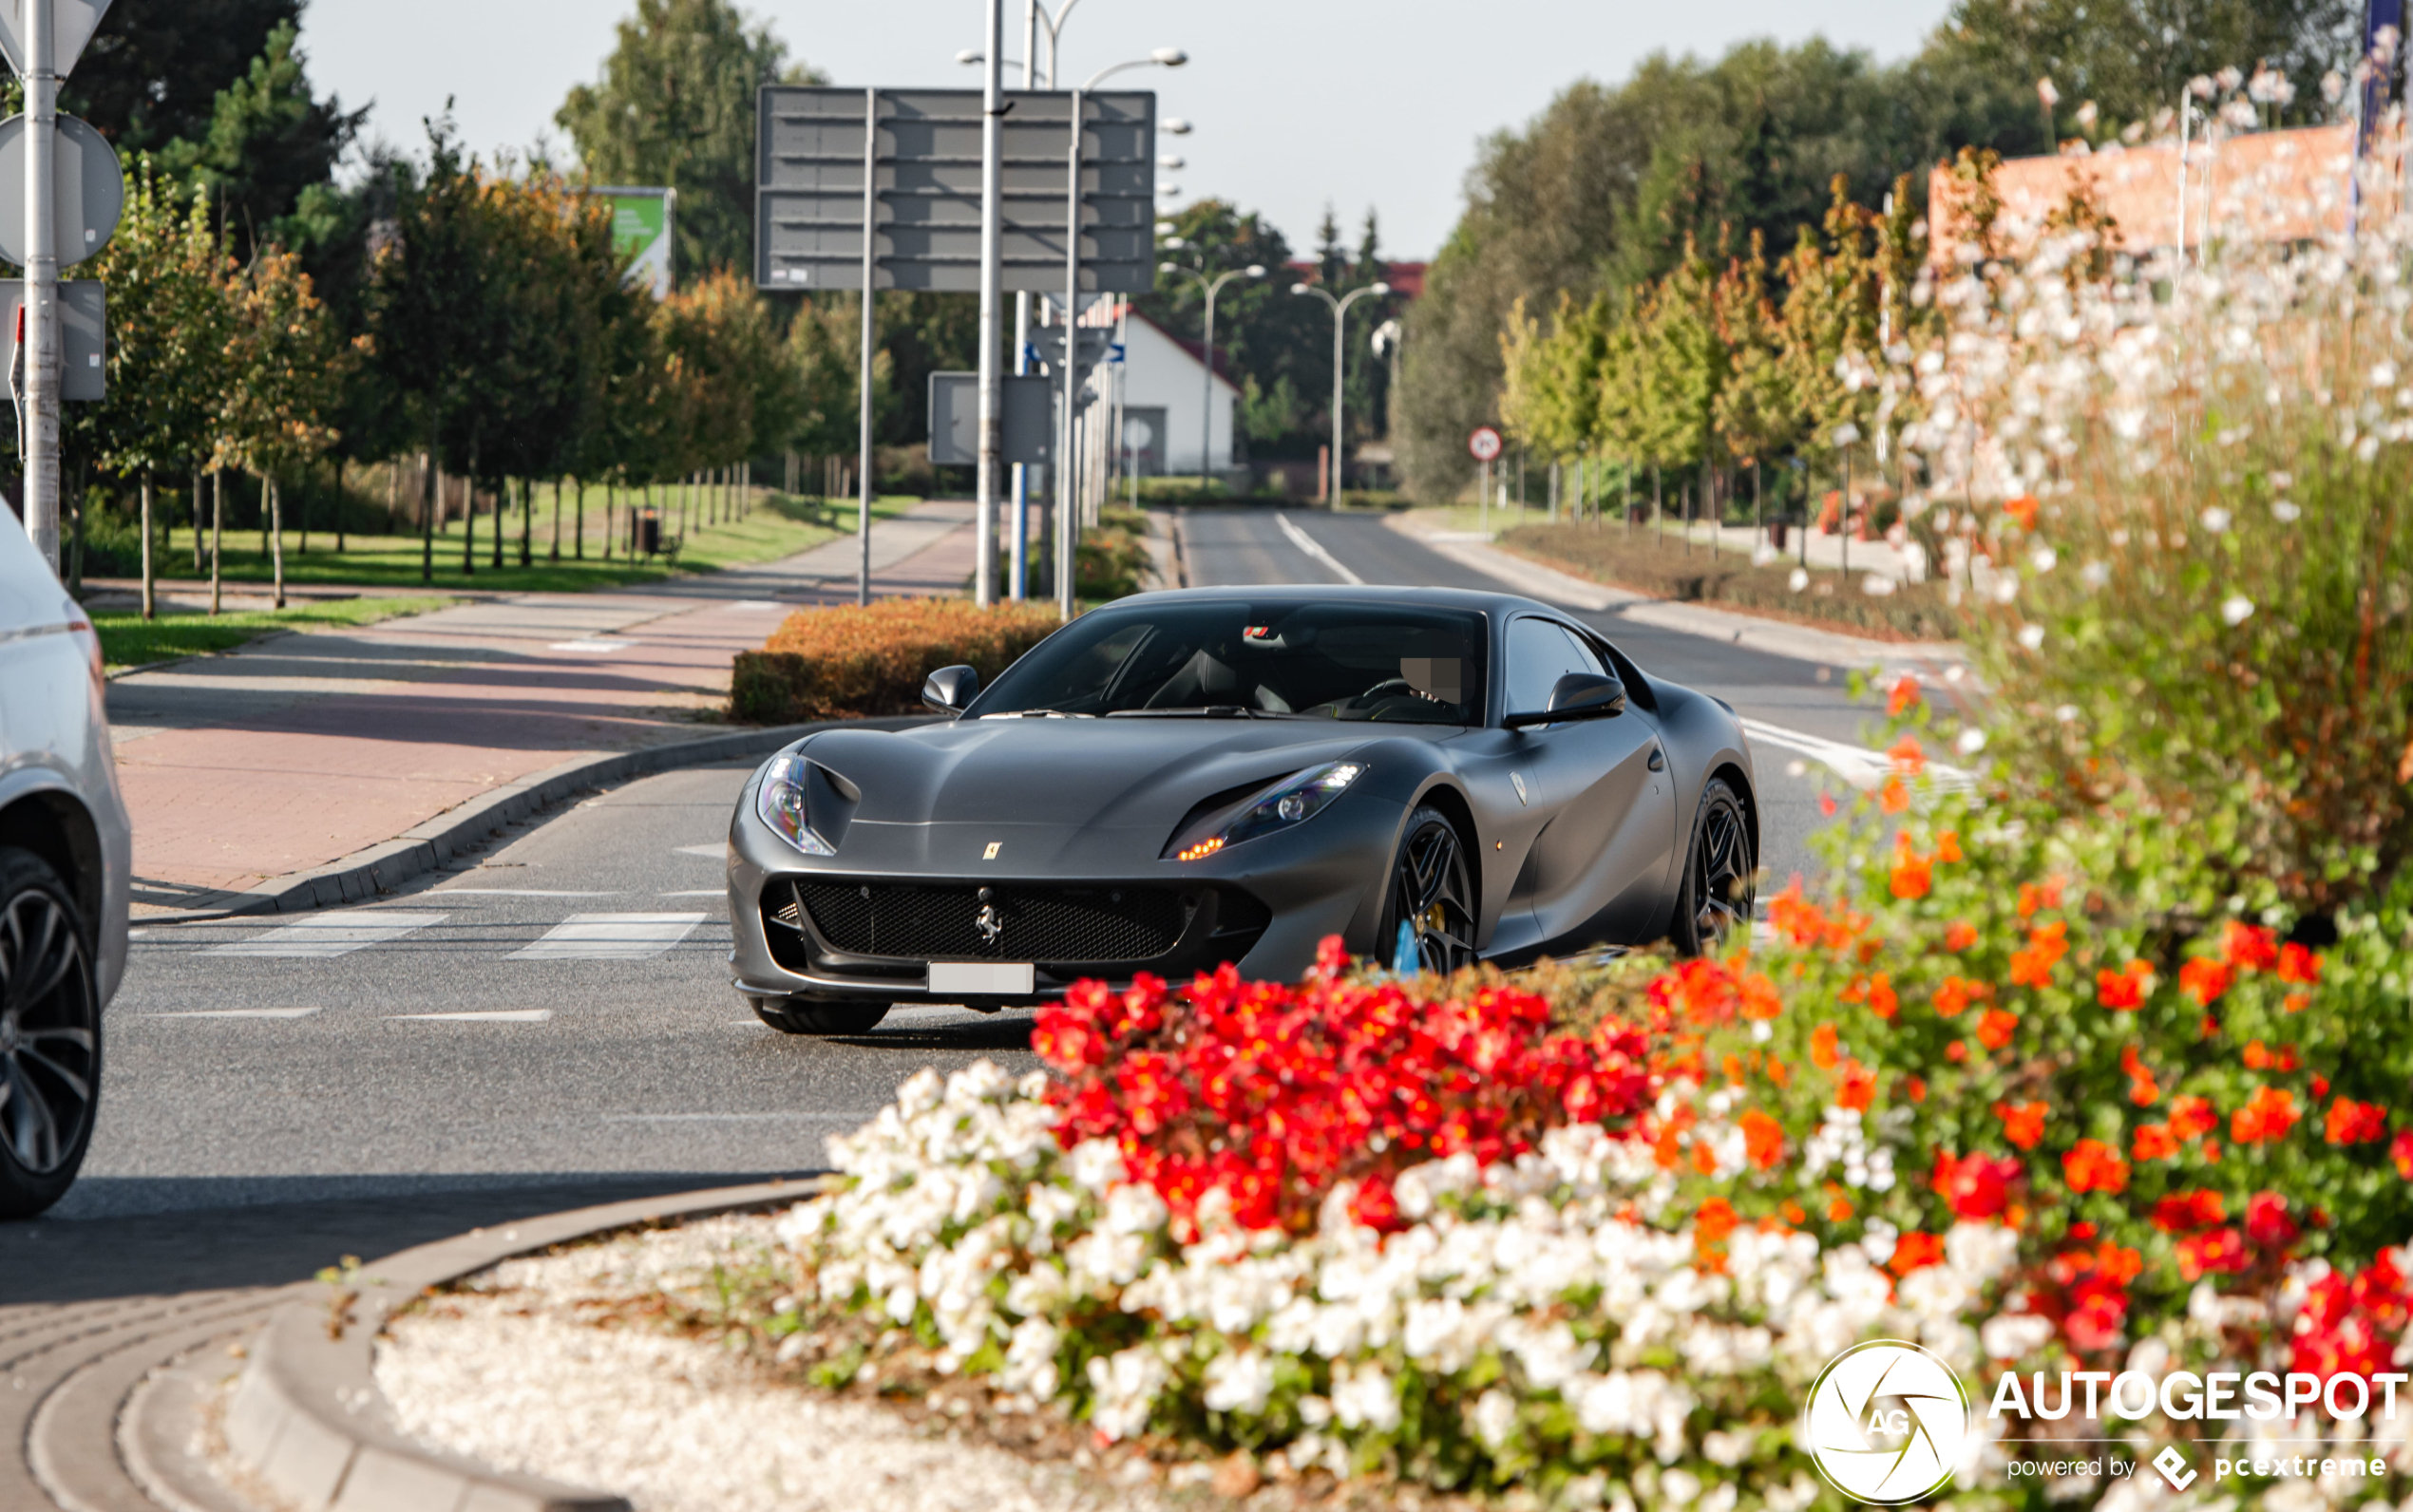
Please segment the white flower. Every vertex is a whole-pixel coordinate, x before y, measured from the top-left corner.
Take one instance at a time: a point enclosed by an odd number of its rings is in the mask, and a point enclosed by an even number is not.
[[[1863,592],[1872,596],[1885,596],[1894,593],[1897,586],[1891,576],[1879,573],[1870,573],[1863,580]]]
[[[1681,1508],[1688,1505],[1700,1496],[1702,1486],[1700,1479],[1689,1471],[1679,1469],[1669,1469],[1660,1476],[1660,1485],[1662,1500],[1667,1506]]]
[[[2225,508],[2214,506],[2203,510],[2200,519],[2206,529],[2215,534],[2223,533],[2228,530],[2232,521],[2231,512]]]
[[[2300,518],[2302,513],[2301,508],[2291,501],[2284,499],[2274,500],[2270,506],[2271,514],[2283,523],[2292,523]]]
[[[1788,578],[1789,589],[1796,593],[1803,592],[1809,585],[1810,576],[1806,569],[1797,567],[1793,570]]]
[[[1983,1348],[1987,1356],[2001,1360],[2022,1360],[2043,1348],[2055,1335],[2056,1330],[2049,1319],[2036,1314],[2003,1314],[1987,1320],[1979,1331]]]
[[[2226,623],[2232,627],[2240,625],[2254,613],[2254,606],[2252,600],[2241,595],[2233,595],[2223,600],[2220,606],[2221,616]]]
[[[1964,756],[1974,756],[1986,747],[1987,737],[1982,729],[1972,727],[1961,731],[1954,742],[1956,749]]]
[[[2041,545],[2030,554],[2030,562],[2038,574],[2049,573],[2057,565],[2058,556],[2053,547]]]
[[[1253,1350],[1221,1355],[1209,1362],[1205,1373],[1205,1390],[1202,1400],[1207,1409],[1254,1417],[1263,1413],[1275,1382],[1273,1366],[1264,1354]]]
[[[1472,1427],[1483,1443],[1496,1449],[1504,1444],[1514,1427],[1516,1420],[1516,1403],[1506,1391],[1494,1389],[1484,1392],[1477,1401],[1470,1417]]]
[[[1344,1427],[1367,1427],[1383,1433],[1396,1428],[1401,1421],[1396,1390],[1388,1375],[1378,1366],[1365,1365],[1350,1369],[1345,1374],[1336,1366],[1334,1389],[1330,1396],[1335,1416]]]
[[[2057,707],[2054,712],[2055,718],[2062,723],[2073,723],[2080,717],[2080,711],[2075,704],[2063,704]]]
[[[2080,579],[2089,589],[2100,589],[2108,583],[2110,576],[2110,570],[2107,564],[2100,560],[2090,560],[2080,568]]]
[[[2018,633],[2017,637],[2018,643],[2024,648],[2032,652],[2040,649],[2045,638],[2045,632],[2042,626],[2031,624],[2023,627]]]

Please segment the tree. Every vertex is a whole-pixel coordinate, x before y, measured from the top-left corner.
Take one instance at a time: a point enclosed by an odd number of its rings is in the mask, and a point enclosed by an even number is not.
[[[1722,448],[1739,462],[1758,463],[1787,454],[1801,436],[1806,418],[1780,350],[1781,323],[1770,294],[1763,237],[1755,231],[1747,256],[1734,260],[1719,282],[1714,302],[1720,336],[1728,352],[1729,374],[1715,405],[1714,421]]]
[[[313,461],[332,440],[321,412],[334,332],[295,257],[279,248],[262,248],[229,282],[225,292],[230,316],[215,465],[234,465],[253,474],[262,484],[270,536],[276,608],[285,607],[280,481]]]
[[[87,275],[103,279],[110,293],[105,401],[97,406],[75,406],[103,466],[140,477],[143,614],[154,615],[154,476],[159,471],[198,464],[208,443],[210,408],[224,380],[221,363],[230,325],[229,309],[218,277],[223,255],[222,240],[213,232],[205,195],[185,196],[144,156],[135,161],[117,232]]]
[[[730,0],[638,0],[635,17],[618,24],[617,45],[597,83],[574,87],[554,119],[570,135],[589,178],[595,182],[667,186],[677,190],[674,264],[683,279],[726,266],[751,268],[756,93],[766,84],[822,82],[807,68],[785,68],[786,48],[766,25],[752,25]]]
[[[218,93],[243,78],[247,67],[267,49],[273,32],[298,24],[302,0],[176,0],[172,5],[121,0],[104,17],[70,77],[60,82],[60,108],[88,121],[123,152],[158,151],[176,140],[198,142],[210,134]]]
[[[247,71],[217,95],[205,133],[167,143],[159,156],[163,166],[208,187],[244,255],[258,242],[306,243],[309,226],[289,221],[308,190],[326,185],[335,163],[358,131],[367,110],[345,113],[336,100],[317,101],[311,92],[293,21],[279,21]],[[324,204],[312,207],[321,221],[329,212]]]

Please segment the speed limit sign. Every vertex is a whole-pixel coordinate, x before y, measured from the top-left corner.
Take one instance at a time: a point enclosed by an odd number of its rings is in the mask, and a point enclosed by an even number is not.
[[[1499,431],[1489,425],[1481,425],[1472,432],[1467,443],[1469,454],[1476,461],[1487,463],[1498,459],[1504,450],[1504,443]]]

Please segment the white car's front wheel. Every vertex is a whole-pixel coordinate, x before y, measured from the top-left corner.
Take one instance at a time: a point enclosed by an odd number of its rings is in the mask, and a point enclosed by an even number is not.
[[[91,939],[66,882],[42,859],[23,849],[0,846],[0,1220],[37,1216],[58,1200],[74,1180],[92,1133],[101,1072],[100,1003],[91,954]]]

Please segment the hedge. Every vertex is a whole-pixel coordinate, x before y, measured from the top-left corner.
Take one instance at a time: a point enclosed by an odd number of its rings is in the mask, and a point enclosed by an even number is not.
[[[921,712],[921,690],[927,673],[942,666],[967,664],[977,669],[985,684],[1058,626],[1053,606],[1007,603],[983,611],[961,599],[893,599],[864,607],[808,609],[791,614],[758,652],[739,652],[732,673],[732,713],[741,723],[773,724]]]

